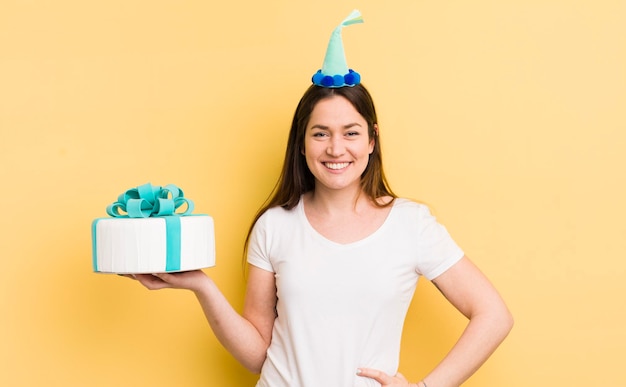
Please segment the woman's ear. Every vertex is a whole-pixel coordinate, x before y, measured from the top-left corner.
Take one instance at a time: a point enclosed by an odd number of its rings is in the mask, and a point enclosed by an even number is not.
[[[376,124],[373,125],[374,131],[374,138],[373,136],[370,140],[369,148],[370,146],[369,154],[372,154],[374,149],[375,143],[378,136],[378,125]]]

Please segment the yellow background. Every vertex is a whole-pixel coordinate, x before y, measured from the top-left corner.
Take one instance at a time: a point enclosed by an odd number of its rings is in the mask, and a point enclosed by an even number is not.
[[[467,253],[497,285],[517,320],[510,337],[466,386],[626,386],[625,367],[626,181],[626,6],[623,1],[527,0],[504,1],[197,1],[33,1],[3,0],[0,6],[0,177],[3,201],[0,222],[0,384],[7,386],[252,386],[255,380],[214,339],[192,294],[184,291],[150,292],[133,281],[113,275],[94,274],[91,269],[90,224],[124,190],[147,182],[179,185],[196,204],[196,212],[212,214],[216,223],[217,267],[207,270],[236,308],[241,309],[244,281],[241,266],[242,245],[249,222],[277,179],[292,113],[298,100],[321,64],[331,30],[354,8],[361,9],[366,23],[349,27],[343,33],[349,65],[360,71],[377,104],[387,174],[396,193],[425,201]],[[440,359],[461,331],[464,321],[426,280],[420,284],[408,316],[401,360],[402,372],[416,382]]]

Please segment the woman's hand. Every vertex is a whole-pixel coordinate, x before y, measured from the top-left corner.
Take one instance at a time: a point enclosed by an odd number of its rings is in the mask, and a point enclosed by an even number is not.
[[[419,387],[418,384],[413,383],[409,383],[407,379],[399,372],[394,376],[387,375],[387,374],[379,370],[366,368],[361,368],[356,371],[359,376],[370,378],[375,380],[380,383],[382,387],[401,387],[399,386],[408,387]]]
[[[196,292],[201,289],[203,283],[210,280],[208,276],[201,270],[195,270],[191,271],[168,273],[142,274],[125,274],[124,277],[135,279],[148,289],[155,290],[167,288],[186,289]]]

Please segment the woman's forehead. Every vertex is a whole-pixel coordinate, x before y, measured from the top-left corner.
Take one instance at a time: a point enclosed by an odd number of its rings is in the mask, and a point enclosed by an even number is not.
[[[335,126],[344,126],[357,124],[362,125],[365,121],[364,117],[359,113],[349,100],[341,96],[333,96],[331,97],[322,99],[315,105],[311,113],[308,126],[320,125],[325,126],[332,124]]]

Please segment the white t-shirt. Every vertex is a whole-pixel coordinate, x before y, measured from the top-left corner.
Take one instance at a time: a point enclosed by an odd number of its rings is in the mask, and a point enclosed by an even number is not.
[[[403,323],[420,275],[434,279],[462,258],[463,252],[451,238],[445,227],[437,222],[426,206],[406,199],[396,199],[384,224],[368,237],[354,243],[340,244],[326,239],[311,226],[305,215],[302,199],[294,209],[288,211],[280,207],[272,208],[262,215],[253,228],[249,248],[248,263],[275,274],[277,291],[277,316],[273,328],[273,334],[257,387],[353,387],[380,386],[375,380],[356,376],[357,367],[375,368],[392,375],[397,373]]]

